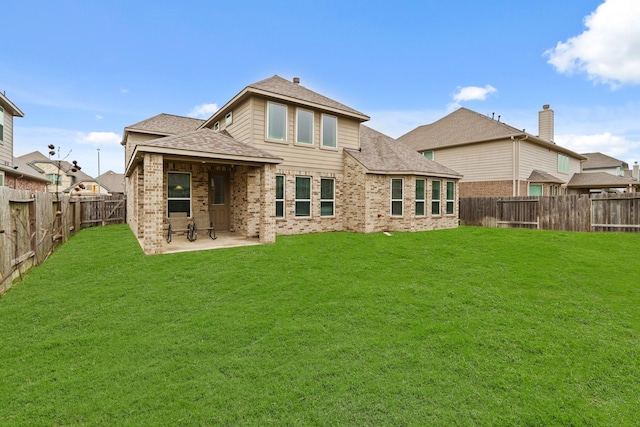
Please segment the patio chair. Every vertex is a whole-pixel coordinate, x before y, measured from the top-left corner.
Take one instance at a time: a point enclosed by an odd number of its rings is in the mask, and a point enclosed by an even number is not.
[[[192,228],[192,240],[197,240],[197,230],[207,231],[210,238],[215,240],[217,237],[215,233],[215,225],[210,219],[209,212],[196,212],[194,215],[194,222]]]
[[[186,212],[174,212],[169,214],[169,218],[168,219],[169,223],[166,240],[169,244],[172,239],[172,234],[178,232],[185,232],[189,241],[195,240],[193,237],[194,228],[192,224],[187,216]]]

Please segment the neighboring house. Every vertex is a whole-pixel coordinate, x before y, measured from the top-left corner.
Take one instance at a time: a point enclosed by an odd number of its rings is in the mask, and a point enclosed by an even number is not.
[[[372,232],[377,231],[411,231],[456,227],[458,223],[457,199],[460,174],[425,158],[394,140],[362,125],[369,116],[301,86],[297,77],[290,81],[274,76],[246,87],[207,120],[161,114],[125,128],[123,138],[126,163],[127,220],[146,254],[160,253],[168,215],[185,212],[190,217],[199,212],[207,212],[219,231],[233,231],[246,237],[259,237],[262,243],[274,242],[277,235],[332,231]]]
[[[125,194],[125,183],[124,174],[119,174],[109,170],[96,178],[96,180],[99,184],[102,187],[111,195]]]
[[[0,93],[0,186],[5,186],[17,189],[24,189],[32,191],[45,191],[46,185],[46,180],[13,157],[14,140],[13,135],[13,117],[24,117],[23,112],[14,104],[8,99],[4,93]]]
[[[105,189],[101,189],[97,181],[93,178],[80,170],[76,169],[73,164],[63,160],[50,159],[38,151],[35,151],[16,158],[21,162],[29,166],[48,181],[46,189],[47,192],[62,194],[64,193],[76,196],[90,195],[105,194],[109,192]]]
[[[594,153],[584,153],[583,155],[586,159],[582,166],[582,173],[591,173],[604,172],[612,175],[621,176],[625,176],[625,171],[629,170],[629,165],[625,162],[604,154],[598,152]]]
[[[581,162],[587,159],[583,156],[553,143],[554,113],[546,104],[539,113],[539,136],[535,136],[500,121],[465,108],[461,108],[432,124],[420,126],[397,139],[426,156],[465,175],[460,184],[460,197],[550,195],[566,194],[572,175],[581,172]]]
[[[634,171],[629,170],[628,163],[598,152],[582,154],[588,159],[582,164],[582,173],[578,174],[574,174],[568,185],[571,194],[586,194],[604,192],[636,192],[640,190],[637,175],[637,163],[634,167]]]

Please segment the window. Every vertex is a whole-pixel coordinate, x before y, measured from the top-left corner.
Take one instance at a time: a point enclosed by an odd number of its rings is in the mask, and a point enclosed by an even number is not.
[[[557,185],[551,185],[550,188],[550,196],[555,196],[559,195],[559,186]]]
[[[313,140],[314,113],[311,111],[299,109],[297,111],[296,142],[302,144],[306,144],[313,145]]]
[[[568,173],[569,171],[569,158],[568,156],[561,153],[558,153],[558,172]]]
[[[433,216],[441,216],[441,181],[435,179],[432,183],[432,208],[431,212]]]
[[[425,216],[425,211],[426,189],[426,181],[423,179],[416,179],[416,191],[415,214],[417,216]]]
[[[285,194],[285,177],[282,175],[276,175],[276,218],[284,218]]]
[[[394,178],[396,179],[391,179],[391,216],[403,216],[403,179]]]
[[[336,148],[337,146],[337,117],[333,116],[322,114],[322,133],[321,138],[323,147]]]
[[[4,112],[3,108],[0,107],[0,141],[3,141],[4,139],[3,135],[4,125]]]
[[[62,181],[61,179],[61,175],[52,173],[53,174],[47,174],[47,177],[52,185],[61,185]]]
[[[187,216],[191,216],[191,184],[190,186],[191,177],[189,173],[172,172],[168,172],[167,181],[167,211],[169,215],[173,212],[186,212]]]
[[[529,196],[542,196],[543,194],[543,185],[541,184],[529,184]]]
[[[431,149],[430,151],[426,151],[422,152],[422,155],[426,158],[432,160],[434,159],[434,153]]]
[[[321,181],[321,196],[320,216],[334,216],[335,198],[335,183],[334,179],[322,178]]]
[[[0,171],[0,187],[4,186],[4,181],[5,175],[3,171]]]
[[[268,102],[267,115],[267,138],[270,139],[286,141],[287,117],[287,108],[285,105]]]
[[[311,177],[296,177],[295,200],[295,217],[311,217]]]
[[[214,131],[219,131],[220,127],[220,123],[219,122],[215,122],[214,127]]]
[[[624,176],[624,172],[621,166],[617,166],[619,167],[616,167],[616,172],[618,176]]]
[[[446,211],[445,211],[447,215],[453,215],[455,211],[455,182],[451,181],[447,181],[446,184]]]
[[[232,124],[232,112],[230,112],[226,114],[225,119],[225,124],[227,125]]]

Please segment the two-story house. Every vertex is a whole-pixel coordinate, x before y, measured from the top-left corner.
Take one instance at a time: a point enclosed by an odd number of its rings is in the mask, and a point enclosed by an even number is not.
[[[0,186],[33,191],[44,191],[47,180],[19,161],[16,161],[13,156],[14,142],[14,137],[13,121],[14,117],[24,117],[24,113],[12,102],[7,98],[6,94],[0,92]]]
[[[206,120],[161,114],[125,128],[122,143],[125,147],[127,207],[127,221],[146,253],[160,253],[162,249],[163,228],[173,213],[185,213],[190,217],[200,212],[207,212],[218,230],[232,231],[248,237],[259,237],[261,242],[274,242],[276,235],[331,231],[373,232],[378,231],[415,231],[458,226],[457,205],[459,173],[421,156],[413,150],[363,125],[369,118],[365,114],[304,87],[296,77],[291,81],[274,76],[246,87]]]
[[[535,196],[564,194],[573,175],[581,172],[581,162],[587,158],[554,143],[554,112],[546,104],[539,113],[539,135],[535,136],[500,121],[500,117],[489,117],[465,108],[461,108],[431,124],[420,126],[397,139],[428,157],[463,174],[464,178],[460,181],[460,197],[500,196]]]

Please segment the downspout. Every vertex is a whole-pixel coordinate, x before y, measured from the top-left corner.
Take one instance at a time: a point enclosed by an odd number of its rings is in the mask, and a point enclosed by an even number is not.
[[[529,137],[526,134],[523,138],[519,139],[511,135],[511,139],[513,143],[513,196],[520,196],[520,180],[519,176],[520,170],[520,142],[525,140]]]

